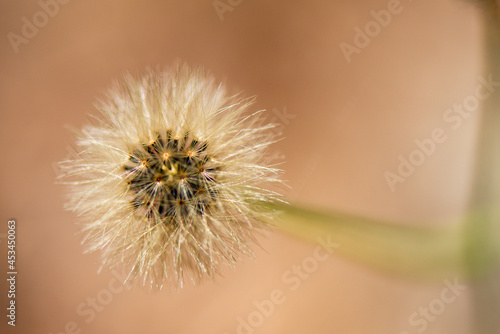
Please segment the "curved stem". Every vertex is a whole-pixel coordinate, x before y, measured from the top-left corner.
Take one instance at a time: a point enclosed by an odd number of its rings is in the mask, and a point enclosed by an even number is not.
[[[425,279],[442,279],[443,277],[460,276],[463,268],[462,257],[463,236],[461,228],[430,228],[402,226],[374,220],[340,213],[326,212],[278,203],[264,204],[271,209],[281,211],[279,220],[270,222],[281,230],[310,241],[323,243],[328,242],[338,244],[335,252],[349,257],[379,269],[412,278]]]

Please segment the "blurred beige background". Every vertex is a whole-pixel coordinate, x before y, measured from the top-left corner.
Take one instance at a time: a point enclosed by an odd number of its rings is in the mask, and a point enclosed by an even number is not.
[[[55,184],[54,163],[63,159],[74,139],[67,126],[78,128],[86,123],[95,97],[126,69],[138,74],[148,66],[164,68],[179,60],[210,69],[218,79],[225,80],[229,89],[258,97],[255,109],[267,109],[271,118],[287,113],[283,127],[285,138],[275,148],[286,156],[285,177],[292,189],[285,194],[291,201],[411,224],[438,224],[452,221],[463,212],[469,189],[477,115],[470,116],[456,131],[447,131],[448,139],[403,183],[397,184],[394,193],[388,186],[383,172],[397,170],[399,155],[407,156],[415,147],[414,140],[430,137],[433,128],[445,126],[442,117],[444,111],[473,93],[482,65],[480,12],[468,3],[452,0],[401,1],[398,14],[348,63],[339,46],[342,42],[354,44],[355,27],[363,27],[374,18],[369,11],[387,9],[391,1],[188,1],[71,1],[62,5],[33,36],[13,48],[8,33],[21,34],[26,21],[44,23],[39,1],[0,1],[0,153],[0,238],[1,255],[6,253],[7,219],[16,218],[18,242],[17,327],[6,326],[7,285],[2,280],[0,295],[2,314],[1,333],[288,333],[333,333],[414,334],[420,328],[409,322],[411,316],[440,296],[444,283],[426,283],[381,272],[334,254],[321,264],[293,291],[281,276],[313,254],[316,246],[276,231],[261,239],[262,250],[256,247],[256,260],[246,259],[215,281],[196,287],[189,285],[177,294],[167,290],[155,294],[138,288],[122,290],[111,273],[97,274],[97,255],[83,255],[73,213],[63,211],[64,188]],[[469,298],[467,290],[426,326],[425,333],[472,333]],[[284,299],[268,316],[248,320],[258,309],[254,304],[269,298],[275,289],[283,291]],[[219,15],[213,4],[224,3],[227,10]],[[259,325],[242,328],[241,318]]]

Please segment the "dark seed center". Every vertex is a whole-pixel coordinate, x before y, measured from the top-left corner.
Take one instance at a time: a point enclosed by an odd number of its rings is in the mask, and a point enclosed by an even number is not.
[[[203,215],[208,207],[217,197],[217,173],[219,169],[207,153],[207,143],[200,141],[193,137],[187,132],[182,136],[172,136],[171,130],[157,135],[155,140],[137,145],[131,152],[128,160],[124,165],[128,190],[131,195],[131,203],[137,214],[142,214],[154,221],[161,220],[167,223],[175,223],[175,218],[186,217],[192,215]]]

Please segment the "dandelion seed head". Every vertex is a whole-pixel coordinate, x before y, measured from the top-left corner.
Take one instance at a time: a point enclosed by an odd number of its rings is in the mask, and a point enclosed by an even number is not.
[[[127,74],[96,106],[100,114],[91,125],[84,127],[77,141],[78,153],[74,157],[60,163],[61,178],[71,186],[68,208],[78,213],[81,219],[85,246],[89,252],[100,251],[102,268],[112,269],[122,267],[128,270],[128,280],[136,280],[147,286],[161,288],[168,279],[180,287],[186,277],[196,282],[201,278],[214,276],[225,265],[232,266],[241,255],[253,255],[249,245],[254,239],[254,232],[267,225],[262,220],[273,214],[254,203],[278,199],[278,194],[262,188],[261,184],[279,182],[280,170],[269,166],[266,159],[269,146],[276,140],[276,133],[261,112],[248,113],[253,100],[227,95],[224,88],[201,70],[192,70],[183,64],[170,72],[150,72],[138,79]]]

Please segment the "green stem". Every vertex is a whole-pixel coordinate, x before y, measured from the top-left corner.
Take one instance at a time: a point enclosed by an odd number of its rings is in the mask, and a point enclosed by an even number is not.
[[[470,275],[480,273],[481,277],[471,282],[474,310],[474,328],[473,332],[478,334],[495,333],[500,327],[500,317],[498,313],[500,309],[500,253],[499,249],[500,235],[500,90],[499,86],[484,103],[480,128],[475,171],[475,175],[470,208],[470,215],[466,223],[466,239],[465,258],[467,271]],[[491,75],[494,81],[500,82],[500,24],[498,6],[495,1],[490,1],[486,6],[485,11],[485,76]]]
[[[483,323],[485,328],[500,328],[500,317],[496,314],[494,321],[488,310],[500,310],[500,267],[499,262],[500,218],[500,114],[497,109],[500,104],[500,92],[495,92],[484,102],[475,178],[470,209],[464,224],[454,223],[448,228],[438,228],[408,227],[345,214],[319,211],[276,203],[258,203],[282,212],[281,220],[272,223],[283,230],[307,240],[315,242],[320,238],[327,238],[332,242],[340,244],[337,252],[377,268],[415,278],[447,278],[465,275],[473,281],[479,323]],[[500,29],[498,5],[492,0],[485,8],[486,22],[487,69],[486,78],[491,74],[495,82],[500,81]],[[489,333],[485,330],[477,333]]]
[[[279,220],[271,222],[281,230],[310,241],[317,242],[319,238],[326,241],[339,244],[336,252],[384,271],[419,279],[439,279],[460,276],[462,269],[461,251],[463,237],[460,228],[437,228],[410,227],[387,223],[340,213],[325,212],[277,203],[266,204],[269,208],[282,212]]]

